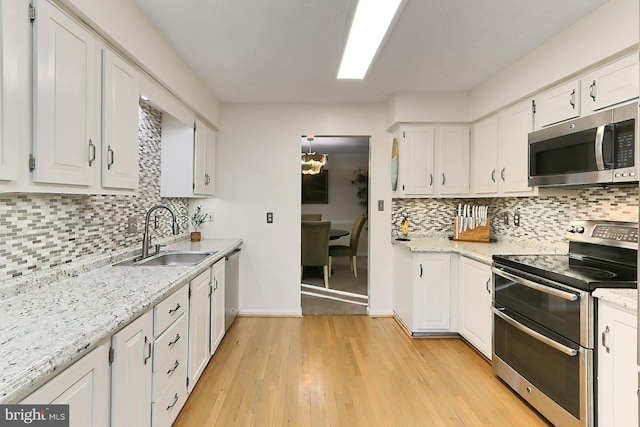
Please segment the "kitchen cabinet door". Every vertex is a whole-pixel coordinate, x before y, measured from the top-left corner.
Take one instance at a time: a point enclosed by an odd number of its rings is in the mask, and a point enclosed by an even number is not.
[[[414,298],[413,303],[415,324],[414,330],[419,332],[440,331],[448,331],[450,324],[450,272],[451,256],[447,254],[421,254],[414,257]]]
[[[210,270],[207,270],[198,276],[190,282],[188,337],[189,335],[188,363],[189,393],[192,389],[204,370],[210,358],[210,297],[209,293],[210,289]]]
[[[555,87],[536,96],[535,101],[536,108],[535,115],[535,125],[536,129],[540,129],[544,127],[580,116],[580,85],[581,81],[576,79]]]
[[[492,279],[491,266],[460,256],[459,264],[458,287],[458,315],[459,333],[468,341],[488,358],[491,359],[492,347],[492,315],[491,310],[492,298],[491,291],[492,287],[491,283]]]
[[[112,336],[111,343],[113,354],[113,361],[111,367],[111,424],[115,426],[129,426],[133,427],[150,425],[151,419],[152,353],[152,327],[153,321],[151,312],[147,312],[120,331]]]
[[[493,115],[488,118],[481,121],[473,125],[472,132],[471,159],[471,188],[472,194],[495,194],[498,190],[497,176],[498,132],[498,115]]]
[[[498,112],[498,168],[496,172],[500,194],[518,193],[523,194],[534,194],[537,190],[528,186],[528,133],[533,130],[533,120],[532,105],[530,101],[524,101]]]
[[[108,343],[104,343],[67,368],[57,376],[20,402],[22,404],[69,404],[69,427],[106,427],[110,425],[109,407],[110,397],[109,365],[108,360],[110,347]]]
[[[194,173],[193,177],[194,187],[193,194],[202,195],[213,195],[215,192],[215,158],[216,138],[215,131],[197,119],[195,123]]]
[[[210,350],[211,356],[214,353],[224,336],[225,332],[225,266],[226,260],[223,258],[213,265],[212,270],[211,291],[210,289],[211,298],[210,321],[211,336],[210,339],[211,346]]]
[[[138,188],[139,154],[138,144],[139,100],[139,76],[134,68],[113,52],[106,48],[102,50],[103,58],[102,128],[103,132],[102,145],[102,187],[134,190]]]
[[[436,174],[435,178],[438,188],[439,195],[464,195],[469,194],[469,168],[470,164],[469,159],[469,128],[465,126],[456,126],[454,127],[440,127],[436,129]]]
[[[598,379],[597,377],[598,425],[604,426],[629,427],[638,425],[637,368],[636,350],[637,344],[637,331],[636,314],[602,300],[598,300],[598,331],[599,343],[597,347]]]
[[[34,80],[33,155],[35,163],[33,170],[33,180],[37,183],[47,183],[64,184],[87,187],[93,184],[96,165],[96,151],[99,147],[99,58],[94,37],[81,26],[47,0],[37,0],[35,4],[37,16],[33,24],[34,64]]]
[[[18,152],[17,148],[18,134],[18,123],[17,106],[19,97],[18,80],[18,48],[17,25],[15,17],[18,13],[17,9],[18,5],[16,2],[0,2],[0,53],[2,60],[0,60],[0,180],[15,181],[17,177]]]
[[[615,62],[593,71],[584,78],[584,86],[583,90],[584,96],[584,110],[583,115],[620,103],[631,100],[638,97],[639,93],[639,77],[638,54],[634,53]]]
[[[434,194],[434,161],[435,137],[434,128],[430,127],[424,127],[420,129],[410,128],[400,130],[401,135],[399,149],[399,186],[403,195],[410,196],[425,196]]]

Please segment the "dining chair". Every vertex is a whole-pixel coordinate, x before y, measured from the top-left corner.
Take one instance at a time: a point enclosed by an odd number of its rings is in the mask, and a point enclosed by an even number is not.
[[[322,219],[322,214],[301,214],[301,220],[304,221],[321,221]]]
[[[329,288],[329,265],[328,244],[331,225],[331,221],[301,221],[301,280],[304,267],[322,267],[325,288]]]
[[[356,260],[359,240],[361,231],[366,221],[366,217],[361,215],[356,218],[353,224],[350,236],[350,242],[349,246],[341,245],[335,245],[329,246],[329,271],[331,272],[332,257],[350,257],[350,268],[356,278],[357,278],[357,267]]]

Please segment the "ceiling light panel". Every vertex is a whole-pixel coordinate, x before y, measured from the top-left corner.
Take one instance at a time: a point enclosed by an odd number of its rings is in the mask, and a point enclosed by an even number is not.
[[[338,73],[338,79],[363,79],[367,72],[380,46],[399,7],[403,0],[359,0]]]

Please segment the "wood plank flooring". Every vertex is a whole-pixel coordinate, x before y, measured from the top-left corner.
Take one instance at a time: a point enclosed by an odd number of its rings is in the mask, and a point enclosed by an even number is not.
[[[267,318],[239,317],[225,337],[175,422],[175,427],[213,426],[542,426],[549,424],[494,375],[488,362],[459,338],[410,339],[393,318],[372,318],[365,316],[306,316],[301,318]]]

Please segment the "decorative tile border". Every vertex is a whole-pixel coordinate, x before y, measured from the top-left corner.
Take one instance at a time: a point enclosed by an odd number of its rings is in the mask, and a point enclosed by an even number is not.
[[[0,195],[0,281],[63,264],[89,256],[108,253],[141,244],[144,216],[148,208],[159,203],[166,203],[177,213],[182,232],[187,233],[188,199],[160,198],[160,169],[162,112],[142,102],[139,110],[139,151],[140,157],[139,193],[135,195],[114,196],[110,195],[18,194]],[[158,228],[152,231],[152,238],[171,236],[170,215],[163,211],[158,211]],[[139,232],[131,235],[126,232],[128,217],[136,217]]]

